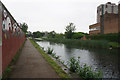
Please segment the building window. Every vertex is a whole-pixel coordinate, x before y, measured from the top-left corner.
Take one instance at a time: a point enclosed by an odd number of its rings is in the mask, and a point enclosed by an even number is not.
[[[106,4],[106,9],[108,7]]]
[[[91,28],[90,31],[100,30],[100,27],[93,27],[95,28]]]

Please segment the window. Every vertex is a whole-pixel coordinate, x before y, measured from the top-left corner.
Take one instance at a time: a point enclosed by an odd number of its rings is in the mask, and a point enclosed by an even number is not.
[[[106,9],[108,7],[106,4]]]

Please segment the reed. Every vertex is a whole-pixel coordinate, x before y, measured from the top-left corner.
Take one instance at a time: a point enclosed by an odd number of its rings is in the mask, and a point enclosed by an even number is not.
[[[71,39],[60,39],[54,38],[50,38],[48,39],[44,39],[51,42],[60,43],[69,44],[74,45],[78,45],[82,47],[95,48],[109,48],[110,46],[108,41],[102,40],[85,40]]]

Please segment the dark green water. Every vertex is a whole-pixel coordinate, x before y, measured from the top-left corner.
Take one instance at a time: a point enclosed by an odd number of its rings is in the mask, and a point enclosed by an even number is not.
[[[70,45],[63,44],[53,43],[46,41],[39,41],[41,42],[37,42],[42,48],[43,46],[46,51],[48,47],[50,47],[54,49],[54,54],[55,52],[57,56],[61,56],[60,59],[65,61],[66,64],[68,60],[69,61],[71,57],[75,56],[76,59],[79,55],[80,59],[80,65],[82,65],[86,63],[88,65],[93,67],[91,68],[95,71],[97,71],[99,68],[103,73],[104,74],[103,78],[119,78],[120,76],[119,71],[119,67],[118,63],[119,65],[120,56],[119,54],[120,50],[113,50],[113,49],[111,50],[107,49],[109,50],[105,49],[94,49],[82,48],[78,45],[72,45],[68,44]]]

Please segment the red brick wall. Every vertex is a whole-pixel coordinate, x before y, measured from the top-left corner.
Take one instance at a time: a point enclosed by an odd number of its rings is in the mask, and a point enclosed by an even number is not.
[[[90,35],[95,34],[100,34],[100,30],[95,30],[93,31],[89,31],[89,33]]]
[[[3,72],[5,69],[11,61],[12,59],[15,55],[17,51],[18,51],[25,39],[25,35],[24,34],[15,20],[9,12],[5,7],[6,6],[2,5],[2,19],[1,23],[2,21],[2,26],[1,25],[0,27],[2,27],[2,68]]]
[[[97,27],[101,28],[100,27],[100,23],[96,23],[96,24],[91,25],[90,24],[89,29]],[[100,30],[95,30],[93,31],[89,31],[90,36],[92,34],[100,34]]]
[[[112,14],[105,14],[104,17],[104,31],[105,35],[107,33],[118,33],[118,15]]]
[[[1,40],[2,36],[2,7],[0,2],[0,78],[2,74],[2,44],[1,46],[2,38]]]

